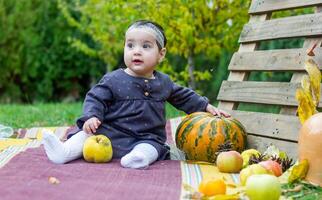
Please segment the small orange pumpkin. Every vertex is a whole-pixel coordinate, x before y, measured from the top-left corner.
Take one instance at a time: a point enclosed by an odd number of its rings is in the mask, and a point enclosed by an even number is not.
[[[299,137],[299,160],[307,159],[309,163],[309,168],[308,173],[306,177],[306,180],[319,185],[322,186],[322,129],[322,113],[317,113],[309,118],[302,126],[300,130]]]

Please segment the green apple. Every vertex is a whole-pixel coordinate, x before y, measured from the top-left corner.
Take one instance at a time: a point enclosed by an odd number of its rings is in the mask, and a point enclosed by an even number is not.
[[[100,163],[104,163],[110,161],[112,158],[113,152],[111,142],[106,136],[102,135],[93,135],[86,139],[86,140],[83,147],[83,153],[84,159],[88,162]]]
[[[229,173],[236,173],[240,171],[243,165],[243,161],[242,157],[239,152],[235,151],[229,151],[227,152],[221,152],[217,157],[216,164],[220,172]]]
[[[253,175],[248,178],[246,184],[246,193],[250,200],[263,200],[261,199],[270,200],[278,200],[281,194],[281,185],[279,181],[278,182],[278,178],[273,175],[264,174],[260,174],[258,175]]]
[[[240,179],[241,185],[245,185],[248,178],[253,175],[258,174],[272,174],[274,173],[269,170],[268,170],[262,166],[258,164],[253,164],[241,170],[240,175]]]

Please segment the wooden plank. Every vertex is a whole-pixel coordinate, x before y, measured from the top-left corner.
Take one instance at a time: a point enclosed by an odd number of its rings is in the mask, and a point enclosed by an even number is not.
[[[320,47],[322,43],[322,38],[307,38],[304,43],[303,45],[303,49],[307,49],[311,47],[315,44],[319,44],[316,46]],[[281,114],[296,115],[297,111],[297,107],[295,107],[283,106],[282,108],[281,106],[280,112]],[[295,82],[300,82],[304,74],[306,74],[306,72],[296,72],[295,74],[294,72],[290,82],[294,83]],[[322,55],[319,54],[319,50],[322,48],[319,48],[314,50],[315,54],[314,60],[318,63],[318,66],[322,67],[322,65],[320,62],[321,58],[322,60]]]
[[[247,133],[254,135],[267,137],[297,142],[298,138],[298,133],[301,127],[298,117],[285,115],[268,113],[250,112],[234,110],[229,111],[233,117],[237,119],[243,124],[246,129]]]
[[[314,6],[322,4],[322,0],[275,0],[253,0],[249,9],[249,14],[256,14],[265,12],[269,12],[282,10],[289,9],[300,8]]]
[[[231,71],[229,75],[228,80],[241,81],[247,80],[249,75],[249,72],[235,72]],[[237,51],[242,52],[252,52],[257,48],[258,44],[259,43],[249,43],[247,44],[240,44],[239,50]],[[237,108],[238,107],[238,103],[230,102],[219,101],[218,107],[225,110],[233,110]],[[265,21],[271,17],[271,14],[269,13],[265,13],[267,14],[250,16],[250,18],[249,22]]]
[[[304,71],[304,63],[307,58],[306,52],[307,48],[301,48],[297,49],[292,49],[270,50],[250,52],[238,52],[234,54],[229,65],[228,69],[235,71]],[[322,71],[322,48],[321,47],[314,49],[315,55],[314,59]]]
[[[244,81],[224,81],[219,92],[217,99],[225,101],[240,102],[258,103],[265,104],[278,105],[297,106],[298,104],[295,98],[296,89],[300,87],[300,83],[278,82],[268,82],[248,81],[242,82]],[[319,105],[320,109],[322,106],[322,100],[321,98]]]
[[[309,14],[305,15],[288,17],[277,19],[269,20],[261,22],[252,22],[245,25],[244,26],[239,39],[239,43],[251,42],[274,39],[309,36],[318,36],[322,35],[322,13],[317,13],[313,14]]]
[[[261,152],[263,153],[267,148],[270,144],[272,144],[279,148],[282,151],[286,152],[289,157],[296,160],[298,156],[298,144],[296,143],[285,141],[268,138],[255,136],[251,135],[248,135],[247,140],[248,138],[248,143],[247,148],[252,148],[257,149]]]
[[[306,38],[303,45],[303,49],[307,49],[311,48],[314,44],[317,44],[317,47],[321,47],[322,42],[322,38],[320,37],[318,38]],[[280,114],[296,115],[297,111],[297,107],[283,106],[280,110]],[[293,74],[290,82],[300,82],[304,74],[306,74],[306,72],[297,72]],[[322,59],[322,57],[319,53],[320,48],[314,50],[315,55],[314,60],[319,64],[317,65],[322,66],[319,59]],[[322,11],[322,6],[317,6],[315,12],[318,13]]]
[[[282,106],[280,110],[280,114],[289,115],[296,115],[297,113],[297,106]],[[305,72],[297,72],[293,73],[293,74],[290,82],[293,83],[297,83],[301,82],[303,75],[308,74]]]

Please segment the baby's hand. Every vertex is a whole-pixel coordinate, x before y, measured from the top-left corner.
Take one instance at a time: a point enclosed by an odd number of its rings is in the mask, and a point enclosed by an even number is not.
[[[223,115],[224,117],[228,117],[232,116],[228,113],[224,111],[217,108],[210,104],[208,104],[206,108],[206,111],[214,115],[215,117],[216,115],[219,116]]]
[[[94,117],[93,117],[89,119],[84,123],[83,127],[83,131],[87,133],[88,134],[92,134],[96,133],[96,131],[100,125],[101,123],[101,122],[98,118]]]

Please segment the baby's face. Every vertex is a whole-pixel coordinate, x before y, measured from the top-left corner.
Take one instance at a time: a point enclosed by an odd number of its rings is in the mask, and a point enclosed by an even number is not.
[[[154,70],[156,66],[159,62],[164,57],[165,53],[165,49],[160,51],[156,42],[155,36],[151,33],[150,33],[138,28],[135,28],[126,33],[126,37],[124,49],[124,60],[125,64],[133,76],[147,77],[147,78],[151,77]]]

